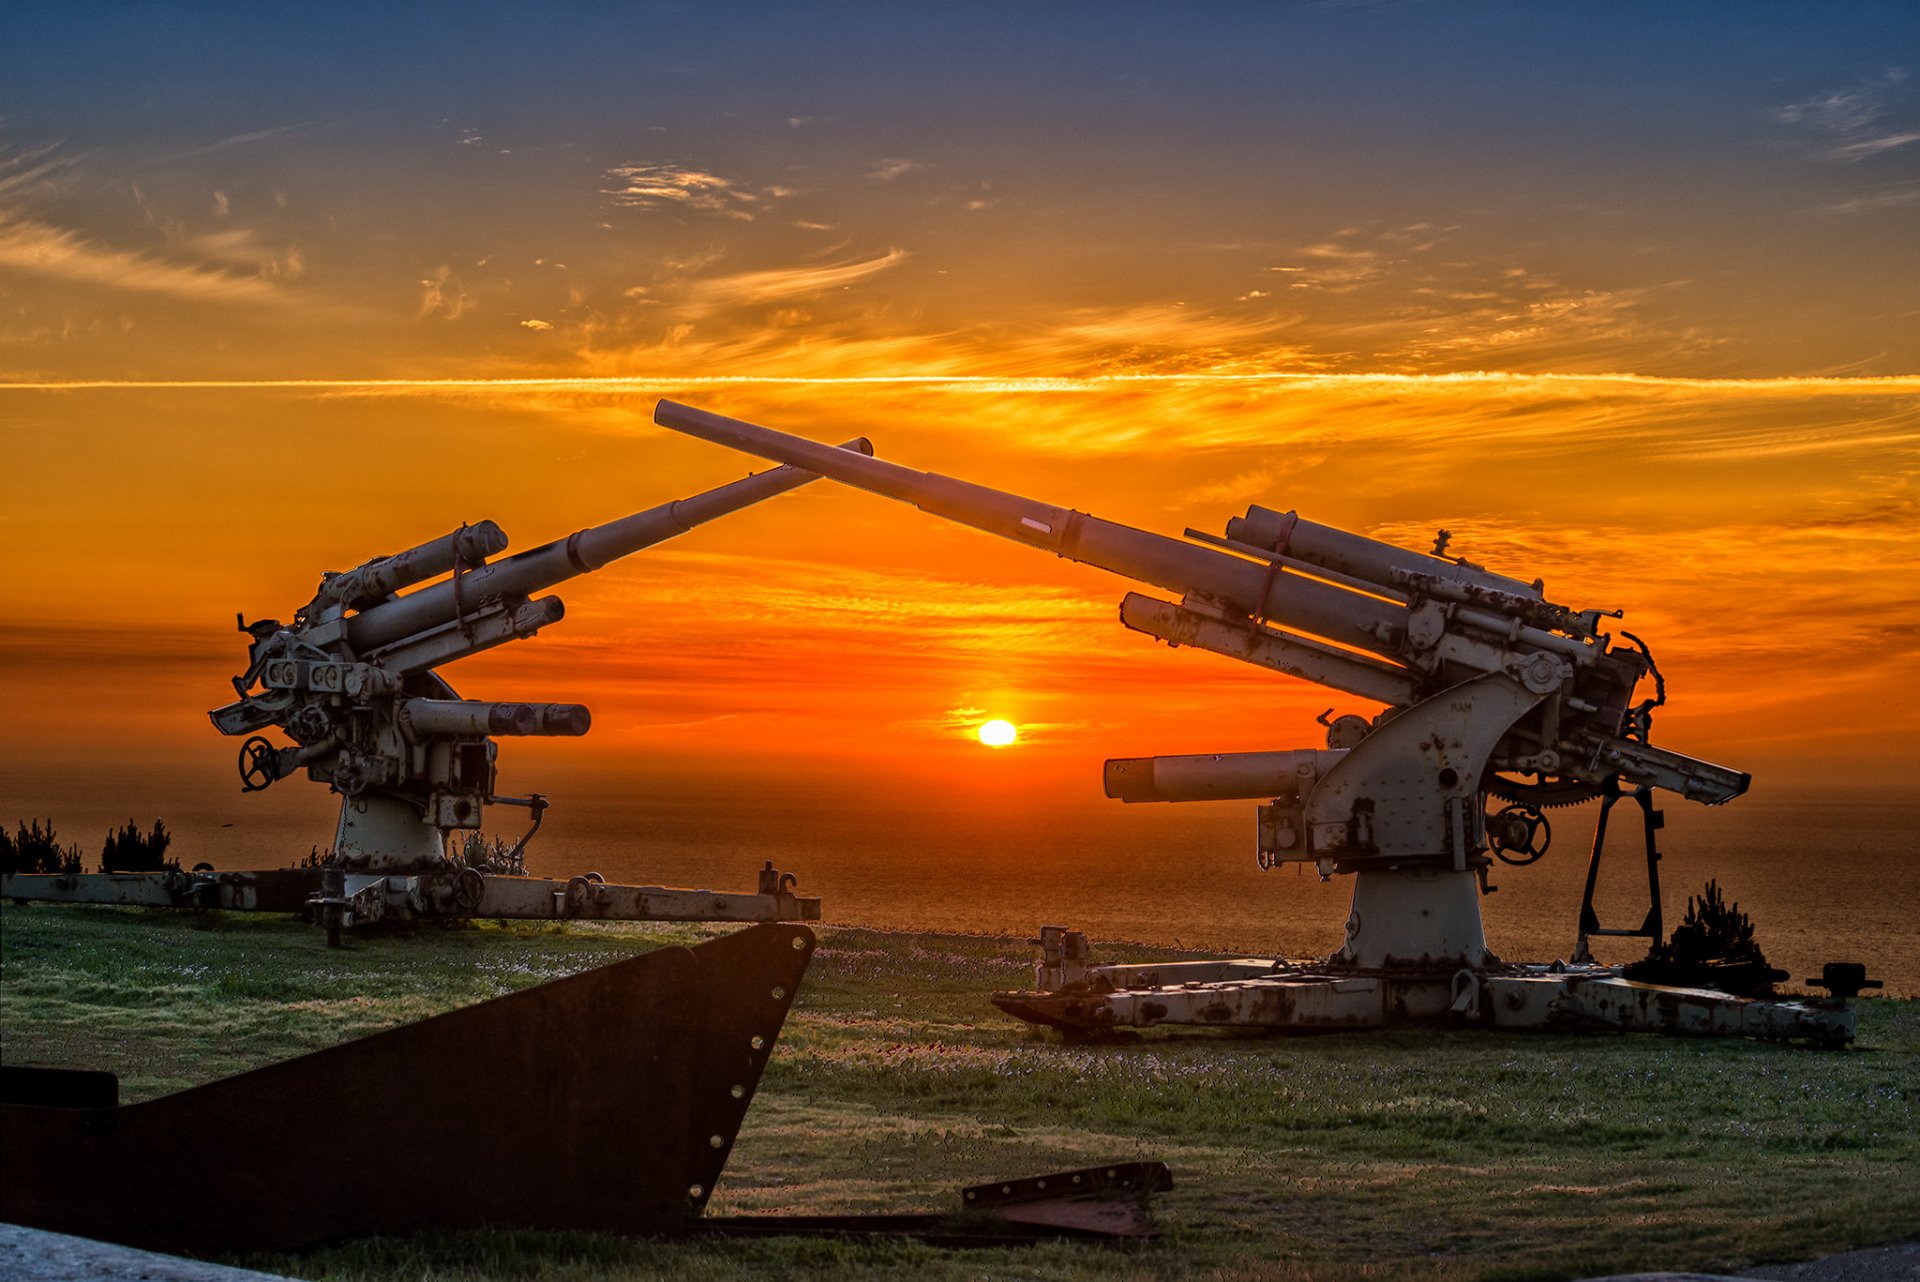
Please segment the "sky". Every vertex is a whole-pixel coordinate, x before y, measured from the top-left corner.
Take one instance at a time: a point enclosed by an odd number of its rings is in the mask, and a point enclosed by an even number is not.
[[[320,575],[490,517],[521,547],[729,480],[761,465],[651,426],[661,395],[823,440],[870,434],[880,455],[1164,532],[1214,531],[1253,502],[1423,549],[1444,525],[1457,552],[1578,608],[1622,608],[1669,680],[1654,741],[1778,780],[1910,790],[1920,735],[1920,11],[1910,5],[900,4],[442,6],[51,5],[20,1],[0,8],[0,727],[0,821],[59,795],[111,812],[128,779],[162,768],[230,790],[233,747],[205,721],[245,662],[233,615],[290,617]],[[1350,698],[1125,631],[1114,616],[1126,583],[822,482],[561,588],[568,618],[541,636],[447,670],[466,696],[585,701],[596,716],[586,741],[508,745],[503,760],[715,780],[819,776],[857,787],[1018,785],[1034,796],[1096,797],[1105,756],[1313,746],[1323,708],[1371,711]],[[971,734],[989,716],[1019,724],[1020,744],[994,752]]]

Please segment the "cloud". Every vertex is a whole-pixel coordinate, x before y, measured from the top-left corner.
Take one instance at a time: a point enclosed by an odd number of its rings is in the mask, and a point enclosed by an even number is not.
[[[57,156],[58,144],[49,144],[21,151],[0,147],[0,200],[18,200],[34,192],[52,189],[55,175],[78,164],[78,158]]]
[[[280,303],[288,300],[281,290],[261,276],[240,276],[203,264],[175,262],[144,253],[109,248],[86,239],[76,233],[36,221],[0,213],[0,268],[51,278],[117,290],[160,294],[187,300],[234,303]]]
[[[759,190],[703,170],[671,164],[645,164],[614,167],[606,171],[605,179],[614,184],[602,190],[621,207],[652,211],[671,209],[697,211],[750,222],[759,210],[790,192],[779,188]]]
[[[1909,183],[1888,187],[1876,192],[1822,207],[1826,213],[1853,214],[1885,209],[1901,208],[1920,202],[1920,183]]]
[[[267,244],[257,233],[249,229],[237,228],[198,235],[182,235],[177,238],[177,247],[209,262],[250,268],[263,279],[289,280],[298,278],[304,272],[304,257],[297,247],[281,248]]]
[[[721,276],[693,282],[685,289],[685,302],[696,307],[705,308],[755,304],[808,297],[842,289],[858,281],[898,266],[909,257],[907,251],[895,247],[872,257],[816,266],[767,269]]]
[[[519,326],[536,331],[551,331],[554,327],[550,322],[540,319],[530,318],[519,321]]]
[[[909,174],[927,169],[928,166],[920,162],[902,158],[887,158],[876,163],[868,172],[866,176],[873,181],[891,182]]]
[[[1848,89],[1828,91],[1773,110],[1772,117],[1782,124],[1806,129],[1825,138],[1822,157],[1841,162],[1857,162],[1920,141],[1920,130],[1908,125],[1890,125],[1887,119],[1904,105],[1902,89],[1908,76],[1904,69],[1892,68],[1876,78],[1863,81]]]
[[[222,151],[245,147],[255,143],[322,128],[324,122],[308,121],[245,132],[225,137],[204,145],[155,157],[153,163],[165,165]]]
[[[434,269],[432,276],[421,279],[422,296],[418,316],[423,319],[437,315],[449,320],[457,320],[468,310],[469,300],[458,277],[454,275],[450,266],[444,264]]]
[[[137,186],[134,193],[148,219],[168,241],[166,254],[113,247],[54,222],[33,207],[58,197],[65,186],[55,178],[78,164],[80,159],[55,156],[56,144],[17,152],[0,149],[0,270],[126,292],[154,294],[192,301],[234,303],[284,303],[290,299],[274,282],[299,276],[303,265],[298,250],[274,251],[249,230],[232,228],[196,237],[156,218]],[[225,192],[213,192],[215,217],[226,218],[230,208]],[[228,270],[234,267],[252,268],[250,275]]]
[[[1274,267],[1269,270],[1290,275],[1289,288],[1298,289],[1323,288],[1350,288],[1379,278],[1386,272],[1388,264],[1379,251],[1327,241],[1303,247],[1297,252],[1308,262]]]
[[[1187,489],[1177,496],[1176,506],[1215,506],[1221,504],[1244,504],[1258,501],[1283,477],[1292,477],[1319,461],[1319,456],[1302,456],[1296,452],[1290,455],[1287,468],[1265,467],[1243,472],[1220,481],[1210,481]]]

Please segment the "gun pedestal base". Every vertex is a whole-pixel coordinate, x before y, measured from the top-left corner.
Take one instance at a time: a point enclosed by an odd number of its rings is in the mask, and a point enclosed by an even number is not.
[[[403,799],[370,791],[357,797],[343,797],[332,850],[341,865],[356,871],[417,872],[445,865],[445,838],[440,829],[425,821],[417,806]]]
[[[330,941],[338,942],[342,932],[380,922],[455,917],[542,920],[773,922],[818,921],[821,916],[821,898],[795,894],[795,879],[768,866],[760,871],[758,889],[749,893],[606,883],[594,874],[564,880],[491,873],[444,863],[434,871],[408,874],[350,872],[337,868],[294,868],[256,872],[182,871],[106,874],[7,874],[0,878],[0,897],[22,902],[48,902],[304,914],[328,930]]]
[[[1427,971],[1439,968],[1482,967],[1495,960],[1487,949],[1481,915],[1479,882],[1473,871],[1417,867],[1363,868],[1356,873],[1345,945],[1328,961],[1352,968],[1376,969],[1396,967]]]
[[[1844,1046],[1854,1038],[1855,1014],[1844,999],[1745,999],[1712,990],[1642,984],[1622,978],[1619,968],[1589,964],[1413,963],[1361,966],[1344,963],[1339,955],[1306,963],[1254,958],[1157,964],[1101,965],[1087,961],[1084,935],[1052,926],[1044,931],[1036,989],[993,993],[993,1004],[1017,1018],[1057,1029],[1070,1041],[1168,1024],[1304,1032],[1391,1027],[1472,1027],[1549,1032],[1639,1031],[1685,1035],[1740,1036]]]

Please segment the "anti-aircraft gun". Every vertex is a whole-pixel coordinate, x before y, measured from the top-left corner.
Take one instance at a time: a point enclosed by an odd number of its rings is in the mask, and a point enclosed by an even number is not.
[[[583,736],[592,718],[583,705],[464,700],[438,671],[449,663],[533,634],[564,617],[561,599],[536,593],[818,478],[785,466],[618,519],[500,560],[508,539],[492,520],[464,526],[430,542],[323,577],[315,596],[286,623],[238,618],[250,641],[248,668],[232,680],[238,699],[208,714],[222,734],[245,737],[238,758],[243,791],[258,791],[301,771],[343,798],[330,855],[320,868],[221,873],[203,865],[189,873],[8,877],[6,894],[19,898],[312,913],[337,942],[340,929],[384,918],[438,915],[752,921],[819,919],[819,899],[794,895],[795,878],[766,863],[754,894],[608,884],[595,872],[560,880],[523,876],[525,849],[548,807],[545,795],[505,796],[496,793],[496,736]],[[513,847],[476,860],[447,857],[449,835],[479,829],[490,804],[527,808],[532,825]],[[282,747],[258,733],[271,727],[293,742]],[[863,439],[845,448],[871,450]]]
[[[1385,705],[1378,715],[1331,719],[1324,749],[1109,760],[1104,771],[1107,795],[1125,802],[1257,799],[1260,866],[1311,862],[1323,877],[1353,873],[1356,884],[1343,947],[1312,964],[1249,960],[1137,966],[1091,966],[1082,933],[1044,927],[1036,991],[995,995],[1003,1010],[1074,1034],[1166,1022],[1305,1028],[1445,1020],[1523,1027],[1617,1027],[1848,1040],[1853,1020],[1840,998],[1818,1004],[1746,1001],[1708,991],[1635,984],[1587,957],[1590,935],[1660,936],[1654,790],[1717,806],[1746,791],[1749,775],[1651,744],[1651,717],[1666,693],[1647,646],[1625,631],[1618,642],[1600,629],[1605,613],[1550,602],[1540,581],[1520,581],[1444,555],[1447,533],[1424,555],[1256,505],[1229,521],[1223,538],[1187,529],[1187,542],[663,401],[654,415],[661,425],[915,505],[926,512],[1181,594],[1178,602],[1130,592],[1120,605],[1122,623],[1173,645],[1203,648]],[[1597,797],[1602,803],[1573,961],[1550,967],[1505,964],[1487,949],[1479,902],[1493,858],[1523,865],[1541,857],[1550,832],[1544,809]],[[1591,902],[1610,809],[1620,798],[1632,798],[1644,816],[1651,911],[1638,929],[1603,929]],[[1635,699],[1648,676],[1656,693]]]

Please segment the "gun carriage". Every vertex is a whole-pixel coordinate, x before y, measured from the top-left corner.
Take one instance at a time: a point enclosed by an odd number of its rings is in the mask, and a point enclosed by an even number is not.
[[[1003,1010],[1075,1035],[1164,1022],[1308,1029],[1442,1020],[1537,1028],[1613,1027],[1848,1041],[1852,966],[1828,967],[1834,997],[1816,1002],[1750,1001],[1707,990],[1634,983],[1590,958],[1591,936],[1661,936],[1654,795],[1660,789],[1708,806],[1726,803],[1748,789],[1748,774],[1653,745],[1649,731],[1666,690],[1644,642],[1600,630],[1617,612],[1573,608],[1548,600],[1542,582],[1514,579],[1446,555],[1447,531],[1423,554],[1255,505],[1217,536],[1189,529],[1184,541],[662,400],[654,416],[660,425],[915,505],[928,513],[1180,594],[1178,601],[1130,592],[1119,605],[1122,624],[1172,645],[1208,650],[1384,705],[1378,714],[1325,717],[1326,745],[1269,752],[1113,759],[1104,766],[1107,796],[1129,803],[1259,799],[1257,852],[1261,867],[1311,863],[1323,878],[1350,873],[1355,885],[1344,945],[1330,957],[1300,964],[1262,959],[1139,966],[1092,965],[1083,933],[1044,927],[1035,990],[994,995]],[[1550,832],[1545,809],[1597,798],[1602,806],[1572,958],[1549,966],[1506,964],[1487,947],[1479,904],[1493,860],[1525,865],[1543,855]],[[1638,928],[1603,928],[1592,903],[1609,813],[1624,798],[1642,812],[1651,908]]]
[[[309,912],[336,943],[341,930],[378,920],[438,915],[732,921],[818,920],[820,900],[794,894],[796,879],[766,862],[753,893],[610,884],[594,872],[561,880],[524,876],[524,854],[548,807],[546,795],[509,796],[496,792],[497,737],[584,735],[592,720],[585,705],[463,700],[439,672],[447,664],[536,633],[564,617],[563,601],[542,591],[818,478],[783,465],[499,559],[508,539],[495,522],[483,521],[342,573],[325,573],[313,598],[286,625],[276,619],[238,620],[249,641],[248,666],[232,683],[238,698],[208,714],[220,733],[240,738],[239,767],[243,791],[259,791],[301,772],[342,797],[330,854],[322,867],[244,872],[213,871],[8,876],[2,894],[17,899]],[[448,857],[449,837],[481,828],[488,806],[525,808],[531,826],[510,849],[482,862]],[[292,742],[281,746],[261,733],[270,728]]]

